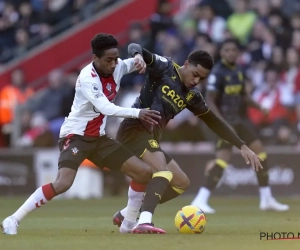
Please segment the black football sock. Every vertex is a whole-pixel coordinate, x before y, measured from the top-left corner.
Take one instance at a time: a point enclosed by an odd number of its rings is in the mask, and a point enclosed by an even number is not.
[[[224,160],[218,159],[216,159],[215,163],[211,170],[209,171],[207,177],[206,175],[204,187],[211,191],[216,187],[223,174],[224,169],[228,166],[228,162],[227,164]]]
[[[170,185],[168,185],[168,186],[160,201],[160,204],[162,204],[177,197],[182,194],[185,190],[183,189],[178,188]]]
[[[258,181],[259,187],[264,187],[269,186],[269,178],[268,171],[267,158],[267,154],[264,152],[260,153],[258,155],[263,161],[262,160],[261,164],[263,168],[256,172],[257,177]]]
[[[147,186],[145,193],[143,204],[141,209],[141,213],[139,221],[139,224],[146,223],[151,223],[153,213],[154,213],[155,209],[159,203],[171,180],[172,180],[173,176],[172,172],[168,171],[160,171],[156,173],[155,173],[150,181]],[[151,215],[150,219],[148,216],[149,214],[146,216],[142,214],[145,212],[147,212],[151,214]]]

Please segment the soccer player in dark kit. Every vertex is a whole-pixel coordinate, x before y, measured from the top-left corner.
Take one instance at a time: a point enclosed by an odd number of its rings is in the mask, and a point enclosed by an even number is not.
[[[157,228],[153,227],[152,220],[152,216],[158,203],[163,203],[176,197],[184,192],[189,187],[189,179],[174,160],[161,149],[159,143],[162,131],[169,121],[184,109],[187,108],[207,124],[214,132],[240,149],[242,155],[247,163],[252,165],[253,169],[258,170],[262,167],[258,156],[252,151],[245,144],[228,125],[216,116],[214,112],[210,111],[198,89],[194,87],[207,78],[213,66],[213,59],[207,52],[199,50],[190,53],[183,66],[181,67],[168,58],[153,54],[137,44],[130,44],[128,48],[129,55],[133,57],[137,54],[142,54],[148,69],[148,74],[139,96],[132,107],[141,108],[149,108],[160,112],[161,118],[157,126],[142,122],[126,119],[121,123],[117,135],[117,140],[138,156],[153,169],[153,178],[156,178],[156,190],[161,189],[155,192],[151,200],[142,202],[144,193],[152,193],[152,187],[131,182],[128,193],[128,202],[127,207],[116,213],[113,219],[113,223],[120,226],[120,233],[157,233]],[[138,222],[136,222],[140,207],[141,213]],[[158,171],[165,171],[165,175],[157,174]],[[159,233],[165,233],[165,230],[159,229]],[[166,174],[168,170],[171,174]]]
[[[239,45],[234,39],[229,39],[224,41],[221,47],[221,61],[214,66],[208,80],[206,91],[206,100],[210,108],[221,119],[235,130],[238,135],[245,141],[246,145],[258,155],[263,161],[262,163],[263,169],[256,173],[259,187],[260,199],[260,210],[266,210],[285,211],[289,209],[288,205],[282,204],[276,201],[272,195],[269,183],[267,156],[262,144],[257,135],[255,129],[251,123],[247,118],[245,114],[245,108],[247,105],[258,109],[262,108],[256,103],[246,94],[245,87],[246,78],[242,69],[235,63],[239,54]],[[215,210],[208,205],[208,200],[213,189],[214,190],[222,176],[224,170],[227,167],[231,157],[232,145],[228,140],[218,140],[216,147],[216,159],[208,164],[206,168],[206,173],[205,184],[200,189],[197,195],[191,204],[200,207],[206,213],[215,213]]]

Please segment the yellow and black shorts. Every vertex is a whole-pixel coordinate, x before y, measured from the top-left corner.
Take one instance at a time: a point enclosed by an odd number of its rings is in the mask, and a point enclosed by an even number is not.
[[[133,123],[133,122],[125,119],[121,124],[118,130],[116,139],[123,145],[127,148],[137,156],[141,158],[146,151],[154,152],[158,151],[162,152],[165,156],[167,164],[173,159],[165,152],[161,148],[158,140],[144,128],[142,124],[137,121]]]

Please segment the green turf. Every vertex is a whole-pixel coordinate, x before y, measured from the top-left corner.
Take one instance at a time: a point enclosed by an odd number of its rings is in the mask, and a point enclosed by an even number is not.
[[[258,211],[258,199],[225,199],[215,198],[210,202],[217,210],[217,214],[207,216],[208,220],[205,232],[200,235],[182,235],[177,232],[174,226],[174,217],[178,209],[183,206],[189,204],[191,198],[181,198],[158,207],[154,221],[156,225],[167,230],[168,235],[121,235],[111,222],[111,218],[115,211],[123,206],[127,200],[123,198],[106,198],[101,200],[90,200],[86,201],[72,200],[56,200],[39,209],[23,220],[17,236],[0,235],[0,249],[7,250],[62,250],[66,249],[75,250],[92,250],[96,249],[111,250],[119,249],[124,250],[130,249],[153,250],[167,249],[174,250],[192,249],[215,250],[252,250],[300,249],[300,240],[278,241],[260,241],[259,236],[259,231],[276,232],[300,232],[299,212],[300,208],[300,200],[283,200],[291,205],[291,210],[286,213],[262,212]],[[0,198],[0,216],[1,220],[14,211],[23,202],[25,198]]]

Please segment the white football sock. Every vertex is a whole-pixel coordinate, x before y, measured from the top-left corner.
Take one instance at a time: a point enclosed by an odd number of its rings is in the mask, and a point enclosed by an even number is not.
[[[148,212],[149,211],[145,211],[143,212],[142,212],[139,219],[138,224],[151,223],[152,221],[152,213]]]
[[[267,199],[271,198],[272,196],[272,194],[270,186],[266,186],[264,187],[259,187],[259,190],[260,200]]]
[[[18,220],[19,221],[20,221],[28,214],[32,211],[40,207],[48,202],[48,201],[45,196],[43,190],[45,190],[44,188],[46,187],[46,192],[48,192],[48,197],[50,197],[49,200],[51,200],[55,195],[53,190],[51,194],[51,191],[52,187],[51,187],[49,192],[49,188],[51,184],[48,184],[38,188],[24,203],[12,216]],[[50,191],[50,195],[49,193]]]
[[[135,223],[137,219],[138,214],[143,202],[144,194],[144,192],[139,192],[135,191],[130,187],[129,186],[128,195],[128,202],[126,210],[124,209],[121,211],[125,210],[126,211],[124,221],[133,222]]]
[[[211,194],[211,191],[205,187],[201,187],[198,192],[198,193],[194,199],[192,203],[192,205],[195,205],[203,203],[207,204],[208,202],[208,200]]]

